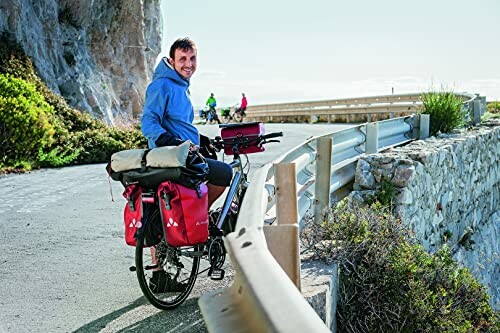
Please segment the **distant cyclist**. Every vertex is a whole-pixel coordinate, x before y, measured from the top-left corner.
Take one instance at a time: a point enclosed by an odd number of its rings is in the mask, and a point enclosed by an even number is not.
[[[209,108],[210,109],[206,111],[206,118],[208,123],[211,123],[212,121],[216,121],[219,125],[221,122],[218,116],[215,108],[217,104],[213,93],[212,92],[210,96],[207,100],[206,104]]]
[[[216,105],[217,105],[216,100],[214,96],[214,93],[211,93],[209,98],[207,99],[206,104],[208,106],[215,109]]]
[[[242,117],[246,116],[246,113],[245,113],[247,106],[247,101],[246,97],[244,93],[242,93],[242,97],[241,102],[239,107],[236,111],[240,113],[241,113]]]

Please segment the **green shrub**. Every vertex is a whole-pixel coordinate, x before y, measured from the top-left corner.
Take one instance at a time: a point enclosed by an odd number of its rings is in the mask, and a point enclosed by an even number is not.
[[[494,114],[496,114],[500,113],[500,101],[495,101],[487,103],[487,112]]]
[[[319,258],[327,262],[337,262],[339,266],[339,281],[337,311],[337,327],[340,332],[485,332],[498,328],[498,320],[488,301],[489,297],[467,269],[458,267],[452,259],[448,247],[443,247],[433,255],[425,252],[422,246],[416,245],[400,222],[378,203],[369,208],[352,207],[343,201],[330,211],[329,220],[320,225],[315,225],[311,220],[307,223],[301,234],[302,243]]]
[[[30,152],[31,159],[26,160],[26,153],[18,157],[3,155],[0,161],[0,169],[11,170],[14,165],[27,170],[38,167],[59,167],[74,164],[107,162],[112,153],[124,149],[147,147],[147,142],[138,127],[109,127],[103,121],[92,118],[89,114],[81,112],[70,107],[62,97],[53,93],[38,77],[31,61],[24,53],[20,46],[3,33],[0,37],[0,72],[13,77],[20,78],[28,83],[46,103],[45,106],[50,105],[53,111],[39,119],[46,119],[51,129],[51,139],[43,145],[36,145]],[[4,124],[2,131],[7,132],[13,129]],[[25,140],[31,140],[28,136]],[[10,150],[15,151],[14,147]]]
[[[99,130],[91,129],[75,133],[71,139],[71,145],[80,149],[80,151],[75,163],[79,164],[94,163],[101,163],[108,162],[112,154],[121,150],[147,147],[147,143],[141,132],[136,129],[122,129],[114,127],[109,127],[103,130]]]
[[[488,121],[494,119],[500,119],[500,113],[495,113],[485,112],[481,117],[481,121],[483,122]]]
[[[9,75],[0,74],[0,114],[0,139],[2,144],[0,146],[0,155],[3,159],[2,163],[9,165],[7,161],[33,160],[33,157],[37,155],[39,149],[48,146],[52,144],[55,131],[54,127],[49,121],[54,112],[53,108],[45,101],[42,95],[37,92],[35,86],[21,79],[15,78]]]
[[[49,150],[46,154],[41,147],[38,152],[37,159],[38,165],[41,167],[61,167],[69,165],[78,158],[78,157],[82,149],[65,149],[58,147]]]
[[[460,97],[456,96],[453,92],[444,90],[440,92],[432,91],[423,94],[421,97],[423,103],[423,107],[421,113],[430,115],[430,135],[435,135],[439,133],[448,133],[455,129],[465,125],[467,114],[463,107],[463,103]]]

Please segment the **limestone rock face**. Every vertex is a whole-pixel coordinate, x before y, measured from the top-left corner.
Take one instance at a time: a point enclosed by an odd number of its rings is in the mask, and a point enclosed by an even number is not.
[[[9,38],[16,40],[32,60],[40,76],[53,91],[65,97],[71,105],[109,123],[126,122],[141,115],[145,91],[150,79],[156,57],[160,51],[162,24],[160,9],[160,0],[48,0],[40,1],[18,0],[0,1],[0,30],[7,33]]]

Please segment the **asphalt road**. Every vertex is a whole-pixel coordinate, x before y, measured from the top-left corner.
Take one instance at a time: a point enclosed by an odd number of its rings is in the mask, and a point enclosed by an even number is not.
[[[128,268],[134,264],[134,249],[124,243],[122,215],[125,200],[121,196],[122,186],[115,182],[108,183],[104,164],[61,168],[40,170],[25,174],[0,176],[0,332],[205,332],[206,329],[196,301],[199,295],[207,291],[227,286],[232,282],[231,273],[222,281],[212,281],[203,275],[198,278],[195,288],[189,299],[177,309],[172,311],[161,311],[148,304],[142,294],[135,276]],[[281,144],[268,145],[265,153],[249,155],[253,169],[273,160],[311,136],[325,134],[340,129],[346,125],[267,124],[266,132],[283,131],[285,135]],[[200,132],[212,137],[219,133],[216,125],[199,125]],[[110,186],[114,197],[112,202]]]

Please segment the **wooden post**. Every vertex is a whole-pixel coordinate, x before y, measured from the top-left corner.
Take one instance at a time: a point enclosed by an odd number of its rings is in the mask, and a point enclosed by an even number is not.
[[[331,173],[332,138],[331,136],[327,137],[320,137],[317,142],[316,168],[315,191],[314,221],[316,223],[321,223],[328,215],[328,211],[330,204],[330,195]]]
[[[264,232],[269,249],[271,253],[300,291],[300,258],[299,237],[298,214],[295,163],[282,163],[274,165],[275,175],[277,226],[264,226]]]
[[[274,164],[276,192],[277,194],[276,199],[277,219],[279,225],[290,224],[298,224],[298,206],[297,201],[296,178],[295,163],[279,163],[281,164]]]

